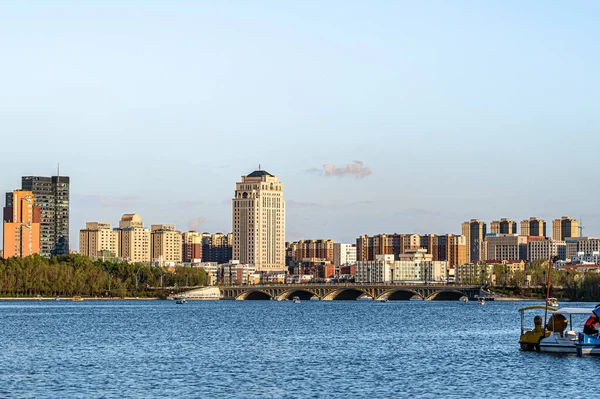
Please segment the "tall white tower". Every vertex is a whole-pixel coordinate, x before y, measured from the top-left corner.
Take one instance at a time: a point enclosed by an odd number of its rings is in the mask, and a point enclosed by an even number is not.
[[[246,176],[242,176],[242,181],[236,183],[235,196],[232,201],[233,241],[233,259],[238,260],[243,263],[256,265],[256,271],[282,271],[286,269],[285,264],[285,202],[283,198],[283,184],[279,182],[277,177],[261,169],[259,164],[259,169]]]

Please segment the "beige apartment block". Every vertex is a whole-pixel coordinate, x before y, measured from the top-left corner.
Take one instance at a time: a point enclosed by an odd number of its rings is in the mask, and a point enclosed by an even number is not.
[[[233,259],[246,264],[254,264],[257,271],[281,271],[286,270],[285,261],[285,202],[283,196],[283,184],[279,182],[277,177],[263,170],[259,169],[246,176],[242,176],[242,181],[236,183],[235,196],[232,201],[233,239]]]
[[[503,234],[496,236],[486,236],[484,248],[485,247],[486,258],[481,260],[524,260],[527,256],[527,245],[528,241],[526,236],[521,236],[514,234]]]
[[[462,235],[466,237],[466,241],[467,263],[476,262],[480,260],[484,260],[485,255],[483,250],[486,233],[486,223],[477,219],[472,219],[469,221],[462,223],[461,227]]]
[[[561,252],[564,252],[564,248],[566,243],[562,241],[556,241],[552,239],[546,239],[542,240],[529,241],[528,245],[528,260],[532,262],[540,260],[547,260],[551,259],[556,256],[560,256]]]
[[[150,229],[144,228],[142,218],[137,214],[124,214],[119,224],[119,228],[117,229],[119,236],[118,241],[119,257],[126,261],[133,263],[139,262],[146,263],[151,262],[151,234]]]
[[[79,250],[80,254],[88,257],[93,260],[101,258],[115,258],[119,256],[119,231],[111,229],[110,223],[102,222],[87,222],[85,229],[80,230],[79,237]]]
[[[492,221],[490,224],[490,232],[497,234],[517,234],[517,222],[507,218],[503,218],[498,221]]]
[[[528,220],[524,220],[520,222],[520,235],[527,236],[537,236],[546,237],[546,222],[543,220],[536,217],[532,217]]]
[[[566,239],[566,259],[571,260],[576,257],[588,255],[592,255],[600,253],[600,240],[596,237],[573,237]]]
[[[556,219],[552,221],[552,238],[556,241],[564,241],[568,238],[579,237],[578,225],[578,221],[575,219],[568,216],[564,216],[560,219]]]
[[[182,248],[183,246],[182,235],[180,231],[176,231],[174,225],[168,224],[151,225],[152,244],[151,247],[151,255],[152,261],[163,265],[164,263],[177,264],[182,262]]]
[[[333,263],[334,259],[334,242],[330,239],[315,239],[311,240],[301,240],[293,244],[292,260],[299,261],[305,259],[319,259],[329,261]]]

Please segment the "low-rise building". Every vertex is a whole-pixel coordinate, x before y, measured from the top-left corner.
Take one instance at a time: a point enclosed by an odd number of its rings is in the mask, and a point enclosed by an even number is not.
[[[404,254],[400,255],[400,260],[394,262],[394,255],[377,255],[376,260],[372,261],[358,262],[356,266],[355,278],[356,282],[365,283],[416,282],[442,282],[447,281],[448,275],[448,261],[432,261],[432,254],[427,254],[426,250],[422,249],[413,249]]]

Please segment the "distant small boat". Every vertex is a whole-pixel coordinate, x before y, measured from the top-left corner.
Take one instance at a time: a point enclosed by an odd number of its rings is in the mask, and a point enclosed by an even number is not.
[[[74,296],[73,298],[72,296],[72,301],[83,301],[83,298],[80,296]]]
[[[468,297],[464,296],[463,296],[458,300],[461,302],[465,302],[465,303],[469,301]]]
[[[546,302],[548,306],[555,307],[559,307],[559,306],[558,302],[556,298],[548,298]]]
[[[377,300],[377,302],[381,303],[385,303],[389,302],[389,299],[385,298]]]
[[[292,298],[293,302],[294,303],[300,303],[300,298],[297,296],[295,296]]]
[[[56,296],[54,299],[54,301],[60,301],[61,300],[60,296]]]
[[[186,298],[182,296],[181,296],[176,300],[176,304],[182,304],[186,303]]]
[[[319,301],[320,299],[319,297],[315,296],[314,296],[310,298],[310,301]]]
[[[481,305],[485,305],[485,298],[483,297],[479,297],[478,300],[478,304]]]

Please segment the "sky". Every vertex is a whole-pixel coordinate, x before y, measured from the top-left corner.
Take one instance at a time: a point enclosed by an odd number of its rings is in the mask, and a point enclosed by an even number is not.
[[[385,233],[460,233],[460,223],[475,217],[489,222],[506,216],[518,221],[535,215],[550,221],[565,215],[583,219],[584,235],[600,236],[598,147],[600,143],[600,45],[599,2],[595,1],[355,1],[151,1],[1,1],[0,7],[0,191],[19,189],[21,175],[55,175],[57,166],[71,178],[71,248],[78,249],[78,231],[89,221],[105,221],[117,225],[122,213],[140,213],[145,225],[169,223],[184,231],[231,232],[231,201],[237,180],[261,166],[285,183],[287,239],[330,238],[338,242],[354,242],[359,235]]]

